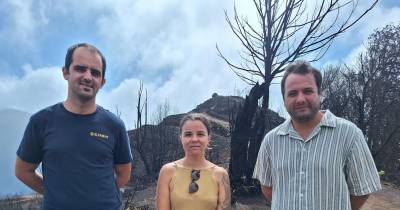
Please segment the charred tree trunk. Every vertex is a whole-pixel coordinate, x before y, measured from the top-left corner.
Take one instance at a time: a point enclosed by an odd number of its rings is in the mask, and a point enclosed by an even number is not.
[[[147,173],[149,177],[153,177],[153,175],[152,171],[150,167],[150,162],[148,158],[145,154],[146,154],[144,147],[144,141],[146,137],[141,134],[142,130],[141,132],[142,129],[145,130],[146,128],[145,126],[145,128],[141,128],[137,129],[137,133],[138,133],[136,137],[139,141],[136,147],[139,154],[140,159],[142,160],[146,171],[146,175]]]
[[[257,159],[259,149],[262,141],[266,126],[265,123],[266,119],[267,111],[263,109],[262,109],[256,113],[254,126],[253,126],[251,134],[250,142],[249,143],[249,147],[247,151],[247,162],[246,167],[247,165],[246,176],[246,182],[250,183],[254,169],[255,164]]]
[[[258,106],[258,101],[264,94],[266,83],[260,85],[257,83],[250,91],[250,92],[246,97],[244,104],[237,114],[231,138],[231,155],[229,171],[233,190],[238,190],[239,187],[243,185],[243,181],[252,177],[248,177],[250,168],[255,166],[254,165],[249,168],[247,167],[248,163],[248,149],[251,142],[256,142],[253,133],[254,128],[253,125],[253,119],[256,113]],[[242,180],[243,177],[245,180]]]
[[[269,89],[270,85],[265,85],[262,89],[262,105],[261,110],[257,111],[256,109],[254,124],[252,127],[251,136],[248,149],[247,152],[247,162],[246,181],[250,183],[252,179],[252,175],[257,158],[260,146],[266,130],[266,123],[268,111],[269,99]]]

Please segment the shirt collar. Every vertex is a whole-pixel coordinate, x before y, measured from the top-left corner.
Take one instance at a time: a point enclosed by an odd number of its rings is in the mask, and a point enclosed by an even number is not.
[[[324,127],[322,126],[331,127],[336,127],[336,116],[333,114],[328,110],[321,110],[324,114],[322,118],[320,123],[316,126],[319,126]],[[285,120],[278,129],[277,134],[280,135],[288,135],[289,133],[289,131],[294,131],[293,127],[291,123],[291,119],[290,118]]]
[[[332,113],[328,110],[324,110],[322,111],[324,114],[321,120],[320,124],[321,126],[332,127],[336,127],[337,121],[337,117]]]

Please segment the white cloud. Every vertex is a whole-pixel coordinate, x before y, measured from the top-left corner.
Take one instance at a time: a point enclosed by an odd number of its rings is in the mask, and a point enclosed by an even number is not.
[[[347,63],[353,63],[361,52],[365,51],[365,47],[368,43],[367,38],[376,30],[380,30],[384,27],[389,24],[393,24],[397,25],[400,24],[400,7],[386,8],[380,5],[372,11],[366,18],[365,23],[357,30],[355,29],[352,34],[357,33],[360,38],[360,45],[352,49],[350,53],[345,57],[344,62]],[[348,34],[351,35],[351,33]]]
[[[0,98],[2,98],[2,102],[0,105],[0,109],[9,108],[17,109],[31,113],[38,111],[40,109],[62,100],[66,97],[66,83],[62,77],[61,71],[59,67],[51,67],[34,70],[28,65],[22,67],[25,69],[25,73],[22,77],[12,76],[0,76]]]
[[[389,24],[400,24],[400,7],[393,7],[389,8],[379,3],[369,12],[369,13],[354,26],[344,33],[337,38],[328,52],[334,59],[329,60],[325,61],[323,65],[335,64],[340,63],[352,63],[357,56],[364,50],[367,43],[368,37],[377,29],[381,29],[385,26]],[[362,1],[360,6],[365,8],[368,2]]]
[[[138,98],[137,93],[139,86],[140,81],[133,78],[124,81],[118,86],[113,89],[108,91],[100,90],[98,97],[97,103],[116,114],[120,113],[120,116],[125,123],[128,129],[132,129],[134,125],[134,121],[136,116],[136,107]]]
[[[241,90],[244,86],[228,68],[217,55],[215,46],[217,42],[226,54],[230,57],[237,57],[236,52],[239,47],[224,19],[224,9],[229,9],[232,5],[218,1],[162,1],[158,4],[150,4],[146,1],[138,1],[134,3],[118,2],[110,10],[111,12],[103,16],[98,22],[99,31],[110,47],[111,54],[118,55],[116,59],[124,65],[135,63],[137,68],[135,77],[143,79],[149,91],[149,100],[152,104],[149,110],[154,110],[157,105],[168,99],[171,105],[178,108],[182,113],[194,108],[198,104],[211,97],[212,92],[223,94],[233,94],[235,83]],[[136,79],[133,85],[124,84],[122,89],[126,89],[133,101],[137,90]],[[122,110],[123,114],[133,111]]]
[[[195,55],[188,58],[193,60],[187,62],[181,67],[175,70],[171,78],[160,86],[150,83],[145,83],[143,87],[147,89],[149,100],[148,108],[149,112],[148,115],[149,121],[154,114],[158,105],[163,104],[166,100],[174,108],[178,109],[181,113],[189,111],[199,104],[211,97],[212,93],[216,92],[221,95],[228,95],[233,94],[235,83],[240,85],[240,82],[235,82],[235,76],[225,68],[225,64],[216,60],[199,59],[200,55]],[[117,87],[107,92],[104,91],[100,93],[98,103],[115,112],[117,108],[121,112],[121,116],[129,128],[133,128],[133,123],[136,117],[137,95],[139,80],[132,78],[124,81]],[[213,65],[219,67],[215,69],[208,69],[207,65],[203,65],[206,61],[208,65]]]
[[[375,29],[384,27],[388,24],[399,24],[400,22],[400,7],[395,7],[389,8],[385,7],[384,8],[382,4],[378,4],[371,12],[371,13],[366,16],[365,19],[359,28],[353,30],[353,32],[357,33],[363,39],[361,40],[365,40]]]
[[[353,27],[340,38],[343,43],[349,43],[349,39],[351,42],[355,42],[359,43],[367,39],[370,34],[377,28],[381,28],[388,24],[394,24],[392,23],[398,24],[400,21],[400,7],[395,7],[389,8],[383,7],[383,5],[378,3],[370,12]]]
[[[166,82],[162,86],[156,87],[150,83],[143,86],[148,90],[149,104],[149,112],[148,116],[150,120],[159,104],[163,104],[167,99],[172,107],[182,112],[187,112],[210,97],[213,92],[228,95],[233,93],[234,89],[234,76],[218,74],[212,77],[209,76],[215,73],[213,69],[203,69],[202,64],[203,60],[198,60],[196,64],[193,68],[194,72],[190,73],[185,72],[187,68],[185,67],[176,70],[170,81]],[[12,76],[0,76],[0,98],[5,99],[0,105],[0,109],[11,108],[25,111],[30,113],[34,113],[43,108],[66,99],[67,87],[67,83],[63,78],[61,72],[60,67],[54,67],[34,69],[29,65],[24,65],[24,75],[20,77]],[[130,78],[122,82],[116,87],[106,90],[102,89],[99,93],[97,102],[106,108],[115,113],[119,111],[128,128],[133,128],[136,116],[137,94],[140,81],[134,78]],[[223,63],[218,64],[222,67]]]
[[[24,49],[33,49],[35,46],[35,41],[37,37],[45,26],[49,23],[49,19],[46,15],[46,11],[49,5],[49,1],[41,1],[37,2],[33,0],[9,0],[2,3],[6,5],[8,12],[9,28],[3,29],[1,37],[4,39],[13,43],[14,47],[24,47]]]
[[[219,36],[224,35],[226,32],[219,33],[215,33],[215,29],[222,31],[221,24],[225,25],[223,14],[224,4],[219,1],[162,1],[152,4],[147,1],[142,0],[129,3],[123,1],[117,2],[111,6],[109,12],[101,17],[97,23],[100,35],[104,38],[113,54],[116,55],[116,59],[123,65],[136,64],[140,73],[141,70],[152,71],[158,71],[166,66],[179,66],[186,58],[191,53],[200,49],[193,47],[202,47],[201,45],[215,44]],[[210,53],[215,53],[215,48]]]

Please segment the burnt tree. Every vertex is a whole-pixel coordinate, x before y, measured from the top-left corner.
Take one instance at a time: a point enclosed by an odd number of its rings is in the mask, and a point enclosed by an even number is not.
[[[265,117],[269,106],[269,90],[274,79],[278,77],[288,63],[292,62],[299,58],[307,56],[310,62],[319,60],[329,48],[333,40],[355,24],[373,8],[378,1],[373,0],[370,5],[360,13],[356,14],[358,0],[338,0],[318,1],[296,0],[252,0],[258,21],[255,25],[245,17],[240,16],[234,4],[232,19],[225,10],[226,21],[244,49],[239,53],[242,60],[238,65],[224,56],[217,44],[216,47],[219,55],[237,76],[252,87],[251,91],[246,97],[246,101],[242,109],[238,112],[231,138],[231,155],[230,174],[234,190],[242,184],[242,180],[249,181],[251,177],[262,136],[261,133],[271,129],[271,125],[266,125]],[[257,112],[259,100],[262,100],[261,111]]]
[[[400,185],[400,85],[400,25],[397,26],[389,25],[381,29],[376,31],[369,37],[365,51],[358,56],[354,65],[346,65],[346,68],[328,69],[324,74],[324,89],[325,99],[323,104],[323,108],[329,108],[332,112],[353,122],[361,129],[365,136],[369,147],[379,170],[383,169],[386,173],[386,178]],[[330,76],[335,75],[334,79]]]
[[[135,130],[136,130],[133,141],[134,145],[134,149],[135,147],[141,159],[142,160],[147,174],[152,175],[151,164],[146,157],[145,140],[147,136],[147,129],[143,124],[143,113],[144,115],[144,123],[146,126],[147,122],[147,90],[145,90],[144,102],[143,99],[143,83],[141,82],[139,86],[138,93],[137,92],[138,98],[136,109],[136,115],[137,113],[135,124]]]

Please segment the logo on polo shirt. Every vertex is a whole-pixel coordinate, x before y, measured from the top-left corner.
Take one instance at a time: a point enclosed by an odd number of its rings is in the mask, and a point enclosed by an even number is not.
[[[94,132],[90,132],[90,136],[92,136],[100,138],[105,140],[108,139],[108,135],[102,134],[103,133]]]

